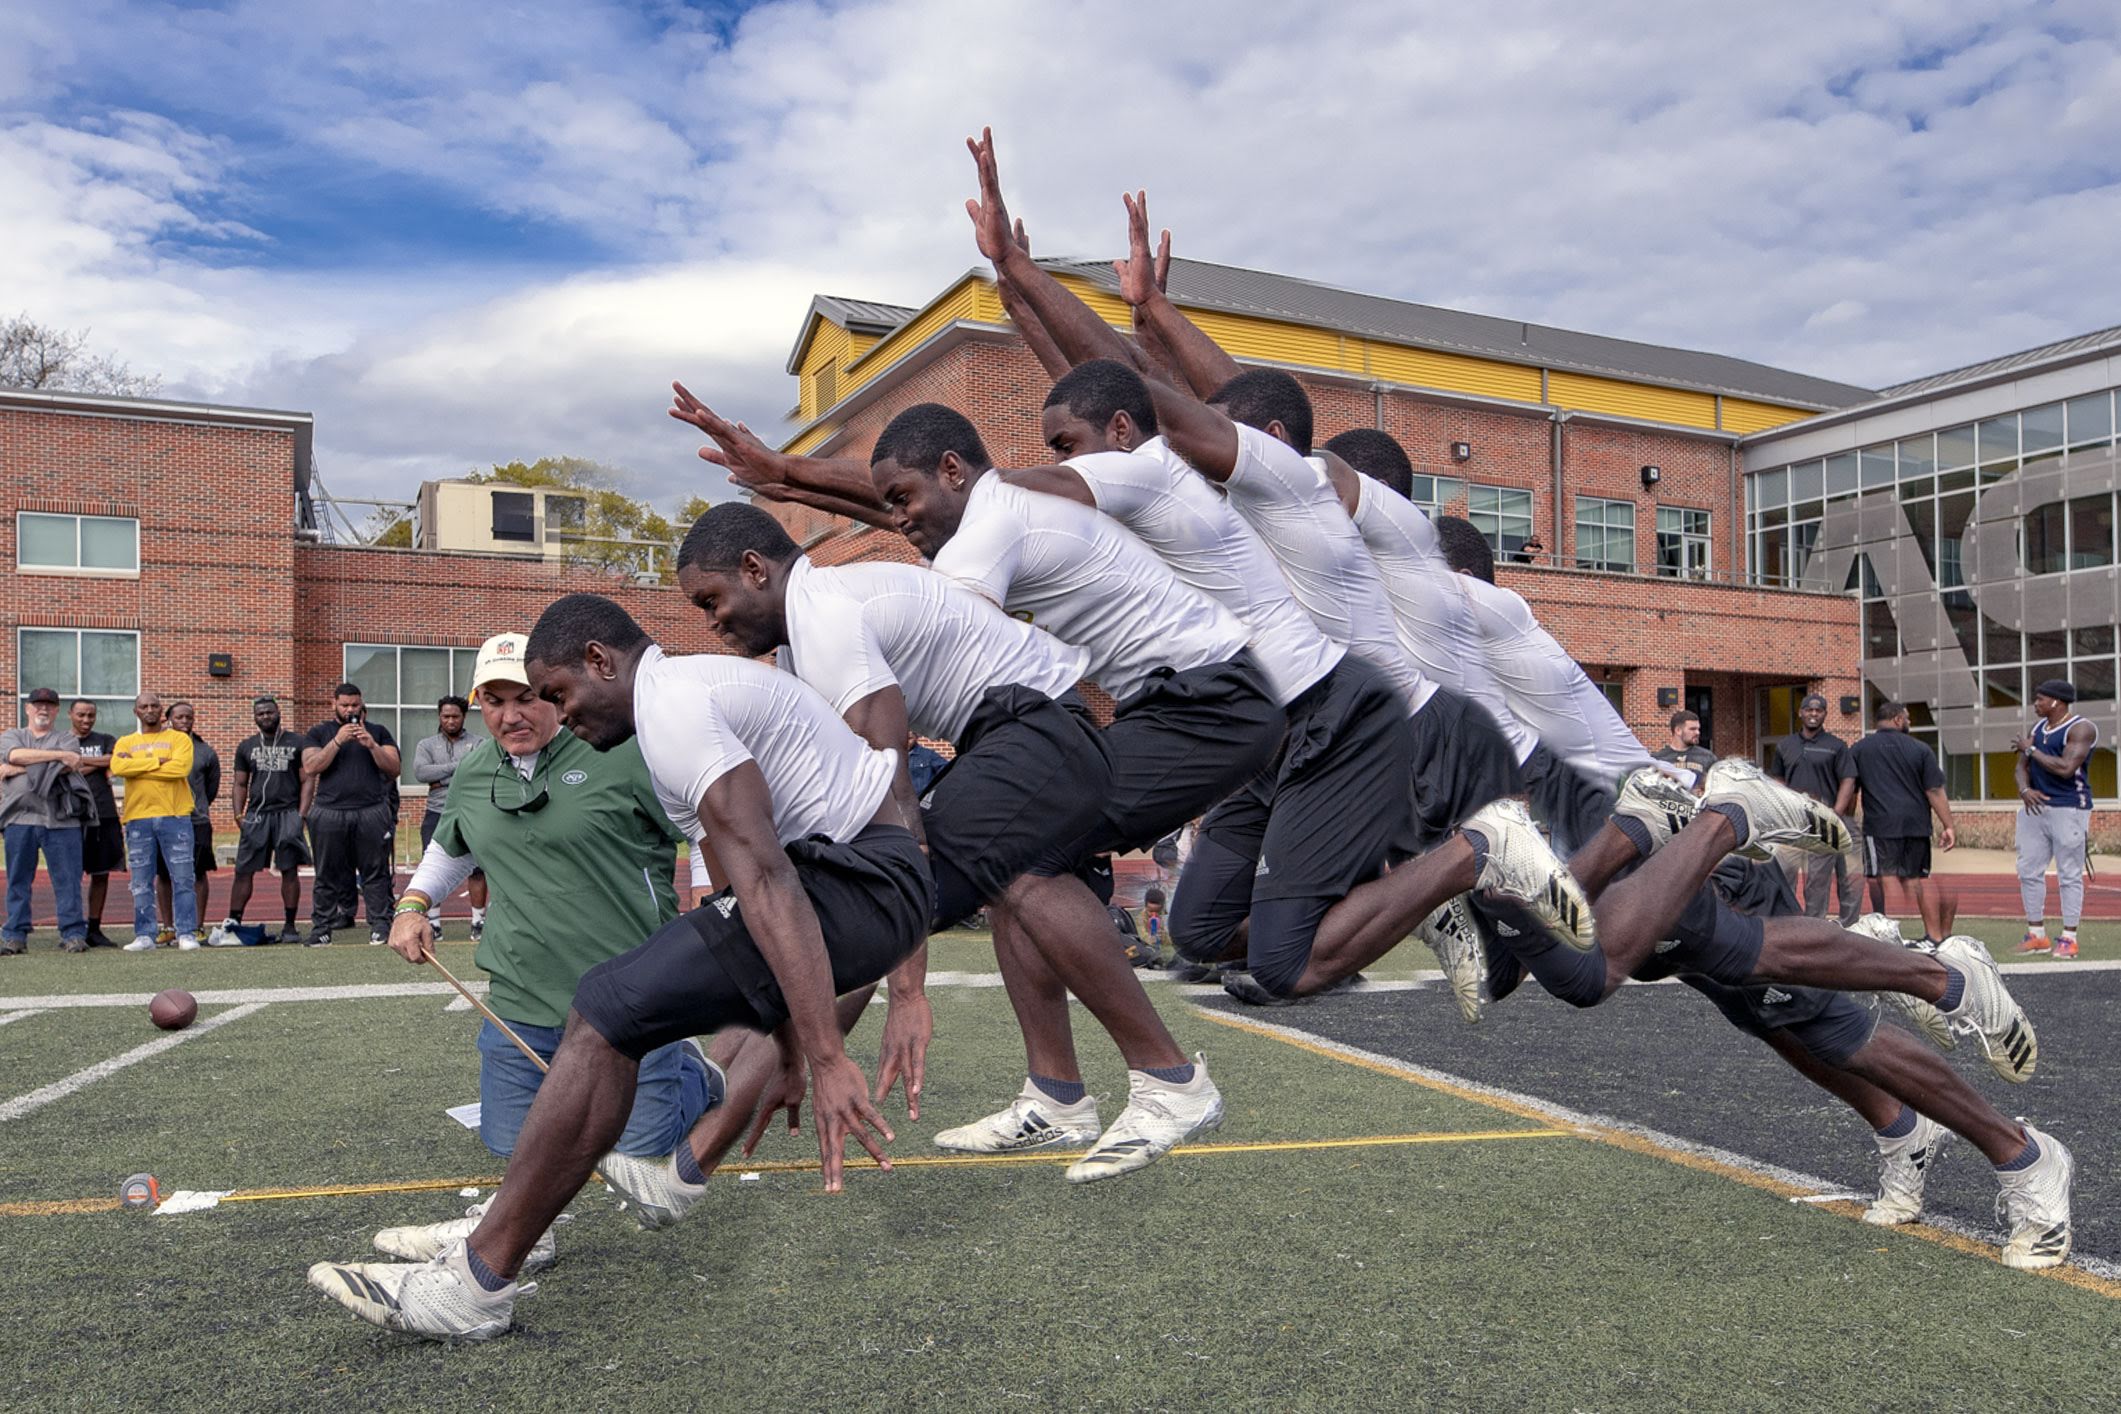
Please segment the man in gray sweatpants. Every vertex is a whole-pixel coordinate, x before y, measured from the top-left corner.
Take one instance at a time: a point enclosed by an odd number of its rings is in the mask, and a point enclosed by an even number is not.
[[[2097,739],[2097,726],[2071,710],[2077,694],[2070,681],[2058,678],[2040,682],[2032,700],[2036,718],[2029,731],[2012,742],[2018,757],[2015,774],[2022,805],[2016,821],[2017,867],[2028,930],[2016,952],[2070,958],[2078,956],[2077,926],[2081,916],[2087,833],[2093,799],[2086,766]],[[2044,928],[2046,869],[2052,859],[2058,879],[2063,928],[2060,938],[2050,942]]]

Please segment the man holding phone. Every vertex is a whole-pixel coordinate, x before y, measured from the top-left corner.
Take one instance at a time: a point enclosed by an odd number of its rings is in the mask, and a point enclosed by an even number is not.
[[[357,875],[370,926],[370,943],[381,945],[387,938],[393,899],[392,844],[396,828],[392,789],[401,765],[400,750],[386,727],[366,723],[361,688],[342,682],[333,689],[333,717],[308,731],[302,742],[302,774],[316,783],[308,819],[315,869],[312,929],[305,945],[328,945],[335,929],[352,926],[355,917]]]

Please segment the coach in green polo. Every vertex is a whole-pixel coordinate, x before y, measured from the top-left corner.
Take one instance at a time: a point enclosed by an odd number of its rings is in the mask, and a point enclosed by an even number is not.
[[[426,910],[480,867],[489,879],[492,901],[475,961],[490,975],[490,1008],[548,1062],[558,1047],[577,981],[590,966],[626,951],[676,916],[675,851],[682,838],[659,806],[637,742],[603,753],[560,727],[556,708],[532,694],[522,663],[523,635],[502,633],[486,641],[477,657],[473,697],[489,734],[464,760],[454,777],[445,813],[395,914],[389,944],[409,961],[422,962],[433,946]],[[722,1081],[696,1049],[682,1042],[650,1053],[641,1063],[634,1108],[616,1152],[662,1160],[720,1096]],[[497,1156],[508,1157],[543,1077],[541,1072],[489,1021],[478,1037],[482,1140]]]

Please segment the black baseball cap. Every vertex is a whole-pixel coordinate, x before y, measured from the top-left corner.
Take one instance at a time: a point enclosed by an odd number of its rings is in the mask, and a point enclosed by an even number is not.
[[[27,702],[31,704],[46,704],[57,705],[59,701],[59,696],[54,688],[47,687],[39,687],[31,690],[27,696]]]

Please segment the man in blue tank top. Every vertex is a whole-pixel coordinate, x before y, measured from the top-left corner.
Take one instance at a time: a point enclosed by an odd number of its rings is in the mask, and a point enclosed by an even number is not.
[[[2027,934],[2016,952],[2070,958],[2078,956],[2077,929],[2082,907],[2087,832],[2093,800],[2086,764],[2098,738],[2096,725],[2072,710],[2077,691],[2067,679],[2045,679],[2036,687],[2032,704],[2036,717],[2028,733],[2012,740],[2018,756],[2015,774],[2022,804],[2016,823],[2017,871],[2027,919]],[[2052,859],[2057,874],[2063,925],[2060,938],[2050,943],[2044,928],[2047,867]]]

